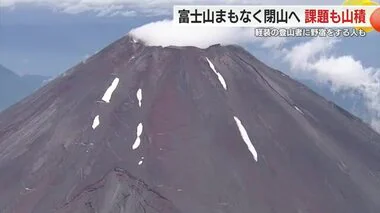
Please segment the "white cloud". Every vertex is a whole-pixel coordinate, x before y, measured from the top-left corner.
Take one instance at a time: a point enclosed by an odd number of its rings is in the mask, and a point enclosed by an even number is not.
[[[277,47],[286,42],[286,39],[270,38],[263,38],[255,37],[253,28],[216,27],[196,26],[180,26],[175,24],[170,20],[162,20],[164,21],[153,22],[131,30],[130,35],[142,41],[147,45],[154,46],[195,46],[201,48],[206,48],[214,44],[220,44],[224,45],[233,44],[238,44],[242,45],[252,43],[260,42],[267,47]]]
[[[370,121],[375,129],[380,128],[380,68],[364,67],[361,61],[357,60],[352,55],[334,56],[331,52],[338,40],[334,39],[329,39],[315,38],[294,46],[289,50],[284,48],[284,60],[288,62],[290,65],[292,73],[303,78],[330,84],[332,91],[356,92],[360,94],[365,98],[367,108],[372,114],[372,120]]]
[[[378,132],[380,132],[380,120],[373,120],[371,124],[372,127]]]
[[[131,35],[143,41],[148,45],[157,46],[168,46],[172,45],[179,46],[194,46],[202,48],[206,48],[211,45],[219,43],[224,44],[229,44],[244,43],[250,40],[255,39],[253,30],[246,28],[236,28],[214,27],[189,27],[176,25],[170,20],[164,20],[162,21],[154,22],[129,31]]]
[[[206,4],[210,5],[217,4],[221,5],[230,4],[283,4],[287,5],[296,4],[312,4],[317,5],[322,4],[317,0],[308,0],[304,1],[298,0],[270,0],[268,1],[256,0],[185,0],[114,0],[0,0],[0,7],[11,7],[26,3],[51,7],[59,11],[74,14],[91,11],[105,16],[110,15],[125,15],[129,16],[137,14],[154,16],[161,15],[171,15],[172,11],[172,6],[180,4],[184,5],[187,4]],[[341,4],[342,2],[337,0],[333,0],[327,4]],[[130,14],[128,11],[136,11]]]
[[[288,41],[287,38],[283,37],[268,37],[270,38],[263,39],[263,42],[261,46],[265,48],[274,48],[278,49],[279,48],[285,43]]]
[[[329,57],[322,57],[317,61],[313,64],[310,65],[312,70],[316,71],[317,77],[322,80],[329,80],[334,88],[349,89],[359,89],[367,87],[376,82],[373,82],[377,79],[372,76],[373,72],[372,73],[373,68],[364,68],[360,61],[355,60],[352,56],[341,56],[339,57],[331,56]]]
[[[119,15],[124,16],[136,16],[137,14],[137,12],[132,10],[128,11],[129,10],[125,11],[116,11],[111,13],[110,16],[115,16]]]
[[[310,61],[314,61],[316,57],[328,51],[332,48],[334,43],[338,42],[338,40],[336,39],[328,39],[316,38],[304,43],[296,44],[298,45],[293,46],[291,50],[284,49],[285,57],[284,59],[290,63],[292,71],[309,71],[310,69]]]

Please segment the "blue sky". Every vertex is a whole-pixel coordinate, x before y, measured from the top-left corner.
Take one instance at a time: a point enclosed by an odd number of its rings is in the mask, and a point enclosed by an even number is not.
[[[20,74],[30,74],[55,75],[64,71],[83,59],[87,55],[91,55],[96,51],[124,35],[132,28],[136,27],[155,20],[161,17],[126,17],[122,16],[114,17],[97,17],[96,13],[90,12],[75,14],[71,14],[53,11],[48,8],[31,6],[21,6],[13,9],[7,8],[1,8],[0,29],[0,63]]]
[[[63,72],[127,33],[132,29],[149,23],[171,18],[172,4],[193,4],[216,4],[229,3],[234,4],[263,3],[259,1],[235,0],[208,0],[204,1],[196,0],[164,0],[90,0],[0,0],[0,63],[21,75],[26,74],[36,74],[48,76],[55,76]],[[334,96],[334,92],[338,93],[340,97],[334,97],[347,106],[352,108],[354,101],[360,100],[362,107],[372,112],[367,117],[380,116],[380,60],[378,60],[380,51],[380,33],[374,32],[369,34],[364,38],[343,38],[336,41],[321,40],[317,41],[309,38],[278,40],[258,40],[254,38],[244,37],[245,42],[240,44],[249,50],[255,56],[267,64],[320,89],[327,96]],[[276,0],[265,1],[265,4],[321,4],[316,0],[290,0],[286,1]],[[359,95],[363,98],[355,99],[348,99],[342,98],[354,93]],[[223,31],[224,34],[236,35],[237,31]],[[343,2],[334,0],[328,4],[340,4]],[[218,39],[231,39],[226,36]],[[155,26],[164,28],[164,24]],[[158,34],[166,30],[151,33]]]

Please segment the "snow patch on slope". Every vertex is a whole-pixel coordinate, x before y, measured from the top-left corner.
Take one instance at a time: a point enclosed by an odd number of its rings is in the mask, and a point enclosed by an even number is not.
[[[143,129],[143,124],[141,123],[139,123],[137,127],[137,136],[135,141],[132,147],[133,150],[137,149],[140,145],[141,141],[140,137],[142,133]]]
[[[296,106],[294,106],[295,109],[302,114],[304,114],[302,110],[301,110]]]
[[[139,89],[138,90],[136,94],[136,96],[139,102],[139,107],[141,107],[142,103],[142,92],[141,88]]]
[[[135,141],[132,147],[133,150],[137,149],[140,145],[141,144],[141,140],[140,137],[136,137]]]
[[[115,78],[112,83],[111,85],[106,91],[103,97],[102,96],[102,100],[106,102],[107,103],[109,103],[111,99],[113,93],[117,87],[119,82],[119,78]]]
[[[248,147],[249,150],[252,154],[256,162],[258,161],[258,159],[257,152],[252,143],[245,128],[242,124],[240,120],[240,119],[235,116],[234,115],[234,119],[237,125],[241,135],[244,141]]]
[[[227,86],[225,81],[223,77],[220,73],[216,71],[215,67],[211,61],[206,57],[206,59],[208,62],[210,67],[218,77],[218,79],[222,85],[225,90],[227,90]]]
[[[100,122],[99,115],[97,115],[94,119],[93,121],[92,128],[95,129],[99,126]]]

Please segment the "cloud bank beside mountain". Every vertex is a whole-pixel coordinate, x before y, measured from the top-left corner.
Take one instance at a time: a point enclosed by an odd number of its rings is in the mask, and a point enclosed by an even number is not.
[[[366,100],[366,106],[371,113],[372,120],[370,121],[372,125],[376,130],[380,131],[380,68],[369,67],[365,67],[361,61],[357,60],[351,55],[334,55],[332,52],[335,46],[341,40],[333,39],[329,39],[315,38],[308,41],[300,43],[288,49],[283,49],[284,59],[286,61],[290,64],[292,74],[305,79],[317,81],[329,85],[331,90],[335,92],[337,91],[351,93],[353,92],[358,93]]]

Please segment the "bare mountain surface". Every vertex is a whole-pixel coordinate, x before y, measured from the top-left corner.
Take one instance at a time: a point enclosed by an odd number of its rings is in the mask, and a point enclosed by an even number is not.
[[[0,114],[0,213],[7,213],[87,213],[292,213],[379,213],[380,207],[380,136],[360,120],[314,93],[303,85],[268,67],[240,47],[215,45],[205,49],[190,47],[150,47],[127,36],[115,42],[87,60],[68,71],[19,103]]]

